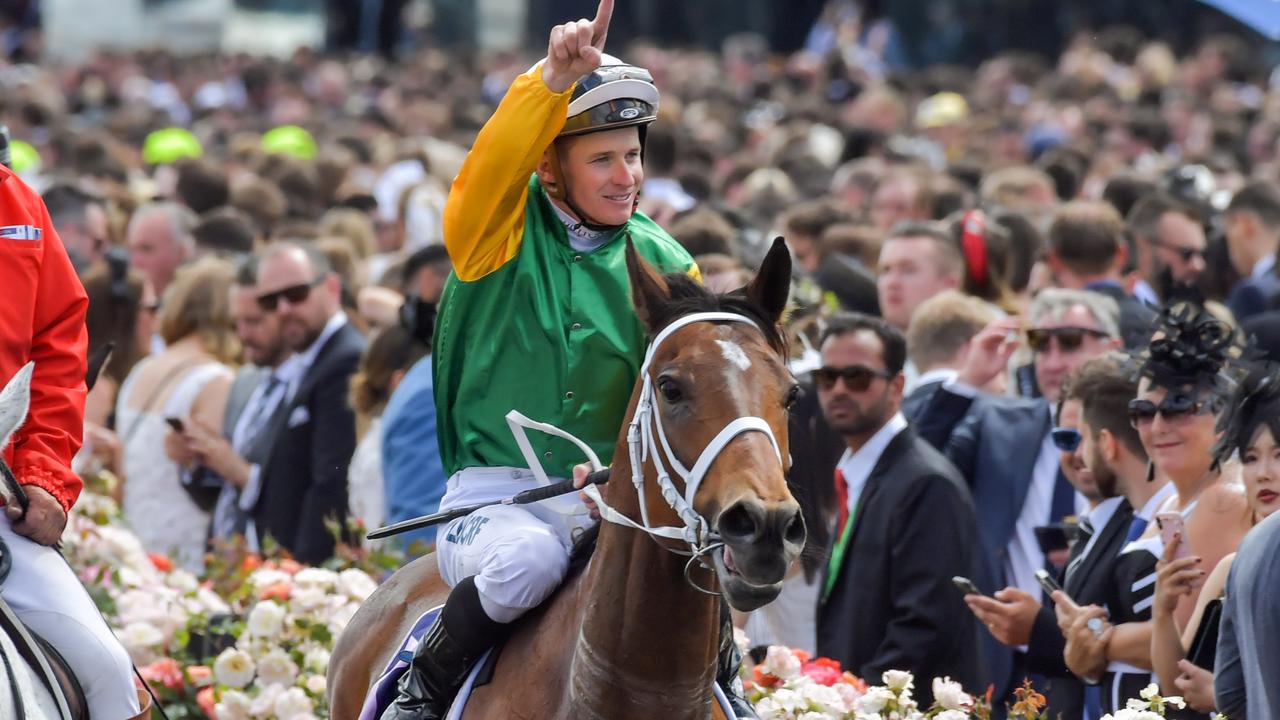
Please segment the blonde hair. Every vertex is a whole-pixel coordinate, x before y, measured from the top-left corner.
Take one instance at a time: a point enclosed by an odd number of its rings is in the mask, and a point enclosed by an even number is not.
[[[908,355],[919,371],[924,372],[951,360],[962,346],[996,318],[996,314],[986,302],[955,290],[947,290],[936,295],[922,303],[913,314],[906,332]]]
[[[352,208],[335,208],[328,211],[320,218],[319,233],[321,237],[337,237],[346,240],[357,258],[363,260],[374,253],[375,245],[375,230],[373,224],[365,213]]]
[[[205,257],[179,269],[164,294],[158,318],[159,333],[166,344],[171,344],[193,335],[198,336],[205,351],[223,363],[234,363],[239,356],[240,346],[234,328],[230,305],[230,288],[234,282],[235,270],[231,264],[215,257]]]

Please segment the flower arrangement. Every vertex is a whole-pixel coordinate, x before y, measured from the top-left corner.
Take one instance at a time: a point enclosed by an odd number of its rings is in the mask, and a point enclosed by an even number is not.
[[[247,552],[241,543],[223,546],[210,555],[202,578],[175,567],[168,557],[146,552],[137,537],[125,529],[113,500],[87,492],[71,515],[63,539],[64,552],[170,718],[214,718],[218,720],[311,720],[327,716],[325,675],[333,642],[364,600],[377,588],[374,576],[398,564],[398,558],[345,548],[329,567],[307,567],[270,548],[265,556]]]
[[[1176,696],[1164,697],[1160,696],[1158,687],[1154,682],[1140,692],[1140,699],[1132,699],[1128,700],[1124,709],[1119,710],[1113,714],[1104,715],[1102,720],[1158,720],[1165,717],[1166,710],[1170,707],[1181,710],[1186,707],[1183,698]]]

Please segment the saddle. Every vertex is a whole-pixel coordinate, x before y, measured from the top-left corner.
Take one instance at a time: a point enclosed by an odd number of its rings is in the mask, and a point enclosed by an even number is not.
[[[83,690],[65,660],[56,649],[24,625],[9,605],[0,596],[0,632],[5,633],[13,642],[24,662],[37,673],[42,683],[56,702],[64,720],[89,720],[87,702]],[[12,565],[12,558],[7,545],[0,538],[0,587],[5,582]],[[17,688],[17,681],[11,661],[17,659],[1,658],[5,674],[4,681],[8,682],[16,702],[21,702]]]

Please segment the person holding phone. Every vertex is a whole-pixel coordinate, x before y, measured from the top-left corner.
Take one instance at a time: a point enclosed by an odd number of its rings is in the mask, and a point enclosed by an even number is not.
[[[1236,553],[1228,554],[1210,571],[1185,540],[1181,531],[1175,529],[1173,539],[1166,546],[1156,579],[1151,654],[1162,691],[1182,695],[1191,708],[1204,712],[1215,711],[1213,668],[1199,666],[1186,655],[1206,619],[1205,610],[1211,602],[1223,596]],[[1280,373],[1257,372],[1245,380],[1232,404],[1234,410],[1224,421],[1225,431],[1216,455],[1223,459],[1237,452],[1246,495],[1254,524],[1260,522],[1280,508],[1280,401]],[[1180,600],[1197,591],[1199,595],[1189,622],[1181,627],[1175,622],[1174,613]]]

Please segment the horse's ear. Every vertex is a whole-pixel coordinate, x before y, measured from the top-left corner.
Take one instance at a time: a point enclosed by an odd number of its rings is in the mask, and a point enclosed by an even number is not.
[[[766,315],[775,323],[780,322],[789,298],[792,270],[791,257],[783,239],[780,235],[775,240],[752,281],[746,286],[745,291],[749,299],[766,311]]]
[[[638,317],[650,331],[654,330],[652,324],[660,314],[659,309],[669,300],[670,290],[663,276],[638,254],[631,239],[627,238],[626,260],[631,286],[634,307]]]

